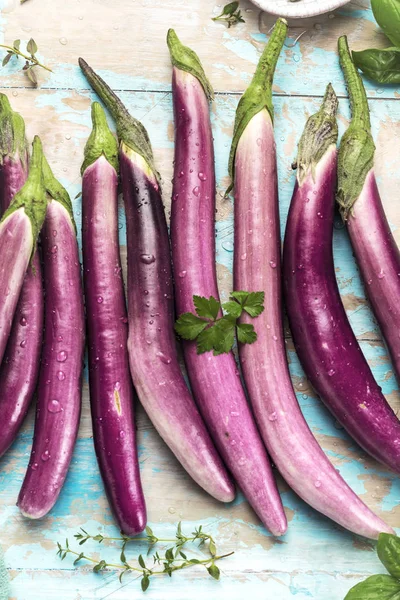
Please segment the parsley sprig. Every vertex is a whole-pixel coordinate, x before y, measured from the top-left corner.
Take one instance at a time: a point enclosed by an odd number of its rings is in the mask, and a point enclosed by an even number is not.
[[[244,23],[245,21],[242,16],[239,8],[239,2],[235,1],[225,5],[222,12],[219,16],[212,18],[213,21],[221,21],[226,22],[229,28],[239,22]]]
[[[175,329],[179,336],[186,340],[196,340],[197,353],[201,354],[212,350],[215,356],[229,352],[233,347],[236,332],[238,342],[251,344],[257,340],[257,334],[252,324],[237,322],[243,311],[252,317],[256,317],[264,311],[264,292],[255,292],[237,291],[231,293],[229,301],[222,304],[212,296],[208,298],[194,295],[193,298],[196,314],[189,312],[181,314],[175,324]],[[221,317],[221,308],[226,312]]]
[[[100,534],[92,535],[82,529],[74,536],[81,546],[90,540],[100,543],[118,541],[122,542],[120,554],[120,563],[109,563],[71,549],[67,538],[63,547],[59,542],[57,554],[63,561],[69,553],[76,557],[73,564],[75,565],[84,560],[94,563],[93,572],[98,573],[108,568],[120,570],[119,579],[121,583],[124,574],[133,573],[141,573],[141,591],[146,591],[150,585],[150,581],[153,576],[166,574],[171,577],[173,572],[197,565],[203,565],[211,577],[218,580],[221,572],[215,562],[234,554],[232,552],[218,556],[215,542],[211,535],[204,532],[201,525],[194,530],[189,537],[182,533],[181,523],[178,523],[175,538],[157,538],[150,527],[146,527],[146,536],[136,537],[131,537],[123,535],[119,537],[108,537]],[[162,543],[166,544],[170,543],[174,544],[163,551],[157,551],[150,557],[144,558],[141,553],[134,564],[128,561],[126,555],[126,547],[129,542],[146,542],[149,546],[148,555],[156,544]],[[182,550],[183,546],[190,542],[198,542],[200,547],[207,545],[209,556],[202,558],[189,558],[186,553]]]
[[[35,69],[37,66],[51,72],[53,71],[50,68],[40,63],[36,55],[38,47],[35,41],[31,37],[26,46],[27,54],[23,53],[20,49],[21,40],[18,39],[14,41],[12,46],[0,44],[0,48],[6,49],[7,53],[2,62],[3,67],[7,65],[10,59],[15,55],[17,59],[22,58],[26,61],[25,62],[22,69],[33,84],[36,86],[38,82]]]

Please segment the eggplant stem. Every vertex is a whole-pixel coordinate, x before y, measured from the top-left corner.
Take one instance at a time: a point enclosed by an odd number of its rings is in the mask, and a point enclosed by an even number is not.
[[[349,49],[347,36],[340,36],[338,43],[340,65],[344,74],[349,95],[352,115],[352,121],[354,125],[358,125],[364,129],[370,131],[371,127],[370,115],[367,97],[361,76],[354,63]]]

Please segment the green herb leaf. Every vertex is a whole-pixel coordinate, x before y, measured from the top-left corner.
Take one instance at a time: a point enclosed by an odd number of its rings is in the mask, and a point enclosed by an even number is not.
[[[219,333],[216,324],[212,326],[205,329],[198,335],[197,340],[197,353],[201,354],[214,349],[218,343]]]
[[[168,548],[165,553],[165,556],[166,560],[170,562],[174,560],[173,548]]]
[[[393,47],[384,49],[369,49],[362,51],[352,52],[353,59],[357,67],[363,72],[365,76],[381,84],[400,84],[400,48]]]
[[[2,66],[6,66],[13,55],[12,53],[8,52],[4,58],[2,62]]]
[[[105,568],[106,568],[107,564],[104,560],[101,560],[100,562],[93,567],[93,572],[97,573]]]
[[[74,566],[77,565],[80,560],[84,557],[84,553],[80,553],[78,557],[74,560],[73,564]]]
[[[257,339],[257,334],[254,329],[253,324],[239,323],[237,325],[237,338],[239,343],[246,343],[250,344],[254,343]]]
[[[31,82],[35,85],[33,86],[37,86],[38,81],[34,70],[32,67],[28,67],[30,68],[26,69],[26,73]]]
[[[239,6],[239,2],[235,1],[224,6],[221,16],[224,15],[231,15],[237,10]]]
[[[241,304],[236,301],[228,301],[222,305],[223,309],[230,315],[235,318],[239,318],[241,315],[243,309],[242,308]]]
[[[248,296],[243,305],[243,309],[252,317],[257,317],[263,312],[264,308],[264,300],[265,296],[264,292],[250,292]]]
[[[392,534],[381,533],[378,540],[377,549],[378,557],[389,573],[395,578],[400,579],[400,538]]]
[[[383,30],[385,34],[395,46],[400,47],[400,0],[372,0],[371,5],[374,16],[377,22]]]
[[[219,580],[220,576],[220,571],[218,567],[214,564],[211,564],[207,569],[208,572],[214,579]]]
[[[154,537],[154,535],[152,529],[148,526],[146,526],[145,531],[148,536],[153,537]]]
[[[210,554],[214,557],[216,554],[216,546],[214,540],[211,539],[209,543],[209,548]]]
[[[20,39],[18,39],[14,41],[13,44],[14,49],[19,50],[20,48]]]
[[[213,320],[217,318],[220,308],[220,303],[212,295],[208,299],[205,297],[194,295],[193,298],[194,305],[198,316]]]
[[[235,321],[231,320],[227,315],[217,322],[214,326],[217,332],[218,337],[216,342],[214,345],[214,356],[221,355],[219,354],[227,353],[231,350],[234,343],[235,335]]]
[[[144,569],[146,568],[146,565],[142,555],[139,555],[138,558],[138,562],[140,566]]]
[[[346,596],[344,600],[400,600],[400,582],[388,575],[375,575],[368,578],[364,581],[358,584],[351,589]]]
[[[148,588],[150,584],[150,579],[148,575],[144,575],[142,578],[141,583],[141,587],[143,592],[145,592]]]
[[[33,56],[35,55],[38,49],[38,47],[35,41],[34,41],[32,37],[28,42],[27,45],[27,51]]]
[[[197,338],[203,331],[208,325],[208,322],[202,319],[191,313],[183,313],[178,319],[175,324],[175,330],[179,336],[186,340],[193,340]]]
[[[218,16],[211,19],[214,21],[223,21],[227,23],[229,29],[233,25],[240,22],[244,23],[245,21],[242,16],[240,9],[238,11],[239,3],[238,1],[229,3],[224,7],[222,13]]]

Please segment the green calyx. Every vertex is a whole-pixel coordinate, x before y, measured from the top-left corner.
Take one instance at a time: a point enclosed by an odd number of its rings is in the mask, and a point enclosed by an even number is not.
[[[337,97],[331,83],[327,87],[324,99],[320,110],[315,114],[309,117],[299,143],[297,162],[293,166],[298,169],[297,176],[299,185],[301,185],[310,171],[315,180],[315,168],[326,152],[331,145],[336,145],[338,137],[338,129],[336,117],[338,105]]]
[[[43,178],[45,190],[50,199],[58,202],[66,209],[69,214],[76,232],[76,226],[74,218],[72,204],[68,192],[55,177],[45,156],[43,154],[42,164]]]
[[[35,136],[32,147],[32,156],[30,161],[28,177],[24,185],[21,189],[14,197],[9,207],[3,216],[2,220],[4,220],[11,214],[20,208],[23,207],[31,222],[34,242],[36,242],[38,236],[45,218],[47,205],[46,193],[42,168],[43,153],[41,141],[38,136]]]
[[[353,62],[349,49],[346,36],[342,36],[339,40],[339,57],[342,70],[344,74],[350,99],[352,118],[351,122],[341,141],[338,157],[338,180],[337,199],[343,219],[347,220],[353,206],[362,191],[368,172],[372,169],[374,161],[375,147],[371,132],[370,116],[367,98],[362,80]]]
[[[247,125],[254,116],[264,109],[268,111],[273,121],[272,88],[273,78],[277,62],[286,37],[288,26],[285,19],[279,18],[276,23],[267,45],[260,59],[250,85],[244,93],[238,105],[236,113],[233,136],[229,160],[229,172],[231,179],[231,184],[226,193],[232,189],[234,184],[234,165],[236,152],[239,141]]]
[[[160,177],[155,167],[152,149],[148,134],[144,126],[136,119],[132,117],[120,99],[103,80],[82,58],[79,58],[79,64],[85,76],[93,89],[98,95],[104,103],[112,115],[116,122],[117,130],[117,136],[120,142],[123,142],[130,148],[144,159],[149,166],[150,170],[154,173],[159,182]]]
[[[14,159],[17,158],[23,163],[23,167],[27,169],[28,157],[28,146],[25,135],[25,124],[22,116],[18,113],[12,110],[8,99],[6,95],[1,93],[0,96],[0,164],[7,155]]]
[[[85,146],[84,153],[84,161],[81,168],[81,174],[83,175],[86,169],[96,161],[100,156],[104,156],[107,160],[115,169],[118,173],[118,145],[108,125],[104,110],[98,102],[94,102],[91,109],[92,127],[92,131]]]
[[[214,91],[209,81],[206,76],[198,55],[191,49],[181,43],[177,35],[173,29],[169,29],[167,36],[167,43],[170,53],[172,63],[174,67],[187,72],[196,77],[201,84],[208,99],[211,100],[214,98]]]

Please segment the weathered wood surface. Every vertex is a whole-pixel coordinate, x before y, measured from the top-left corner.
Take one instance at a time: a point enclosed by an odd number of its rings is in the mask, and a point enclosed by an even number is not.
[[[12,61],[2,72],[1,86],[26,120],[29,137],[40,134],[53,169],[73,197],[79,192],[82,152],[90,127],[90,101],[94,98],[75,63],[81,54],[117,89],[133,114],[147,126],[164,183],[165,210],[169,211],[173,152],[173,122],[170,89],[170,65],[165,42],[166,28],[174,26],[184,42],[196,49],[217,92],[212,111],[217,167],[217,258],[220,288],[225,296],[231,288],[233,237],[232,202],[221,197],[227,183],[227,163],[234,113],[240,94],[250,79],[273,19],[246,1],[241,2],[246,23],[230,29],[209,19],[222,9],[212,1],[184,0],[30,0],[21,7],[17,0],[0,0],[2,37],[5,43],[34,36],[44,62],[54,69],[54,74],[40,73],[41,87],[34,91]],[[240,494],[233,504],[224,506],[209,498],[191,481],[164,445],[140,409],[138,419],[141,467],[151,527],[159,534],[173,533],[176,522],[182,520],[186,531],[199,522],[215,533],[221,550],[236,554],[222,563],[222,580],[217,583],[196,567],[169,580],[155,580],[146,594],[150,599],[227,598],[239,600],[251,595],[255,599],[342,600],[350,587],[366,575],[383,571],[370,543],[347,533],[305,505],[280,480],[280,487],[290,526],[288,534],[279,542],[267,534]],[[79,438],[67,482],[52,515],[40,522],[28,522],[21,517],[15,503],[29,457],[33,424],[33,409],[16,442],[0,463],[0,539],[12,579],[13,600],[86,600],[110,598],[116,600],[140,597],[139,582],[129,576],[121,586],[113,572],[95,576],[88,568],[73,568],[70,558],[61,563],[55,554],[56,542],[72,536],[79,527],[112,535],[116,531],[107,505],[94,454],[85,374],[84,406]],[[283,232],[294,181],[290,166],[307,115],[316,110],[328,81],[332,81],[341,98],[339,122],[343,133],[349,112],[335,51],[337,36],[347,31],[353,48],[385,44],[375,25],[368,1],[356,0],[334,14],[292,24],[290,46],[299,33],[307,31],[293,48],[286,47],[278,65],[275,88],[276,131],[280,184],[280,205]],[[367,457],[338,426],[318,400],[305,379],[287,331],[288,355],[295,388],[306,418],[329,457],[358,494],[393,526],[400,527],[400,480]],[[337,218],[334,243],[337,275],[347,312],[378,382],[395,410],[400,408],[398,387],[377,326],[370,311],[351,252],[347,235]],[[395,87],[382,88],[368,84],[377,154],[376,169],[384,204],[397,240],[400,244],[400,213],[398,199],[400,187],[400,105],[394,101],[400,94]],[[73,200],[77,224],[81,225],[80,198]],[[121,206],[121,244],[126,243]]]

